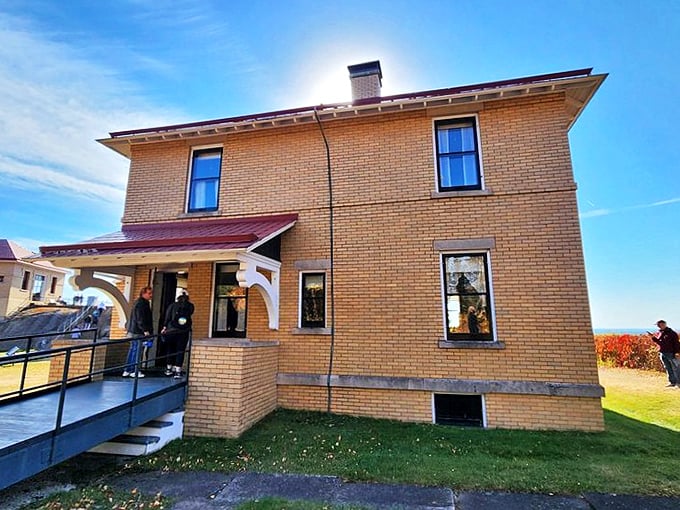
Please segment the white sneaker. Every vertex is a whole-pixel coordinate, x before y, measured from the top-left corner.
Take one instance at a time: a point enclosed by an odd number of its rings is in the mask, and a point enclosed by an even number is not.
[[[131,373],[127,371],[125,371],[122,373],[122,377],[127,377],[131,376]]]
[[[129,374],[129,377],[134,378],[143,378],[146,376],[141,372],[136,372],[138,373],[133,373]]]

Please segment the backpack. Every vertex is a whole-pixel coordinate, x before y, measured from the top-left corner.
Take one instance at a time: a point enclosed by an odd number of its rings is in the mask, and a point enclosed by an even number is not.
[[[173,316],[170,322],[170,326],[174,329],[182,331],[190,330],[191,326],[191,311],[189,306],[185,303],[178,303],[174,308]]]

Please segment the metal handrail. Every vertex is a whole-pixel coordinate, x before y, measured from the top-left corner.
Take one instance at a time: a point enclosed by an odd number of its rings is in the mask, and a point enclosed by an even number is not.
[[[120,365],[94,370],[93,362],[95,349],[115,345],[137,342],[137,352],[136,367],[141,368],[143,351],[143,341],[160,339],[160,335],[144,336],[101,342],[97,342],[96,335],[96,328],[86,330],[78,330],[82,332],[95,331],[95,338],[83,345],[60,347],[42,351],[30,351],[0,358],[0,365],[23,362],[20,389],[0,394],[0,405],[23,397],[30,392],[44,391],[59,386],[60,395],[55,426],[57,431],[61,428],[65,393],[70,384],[92,381],[93,377],[100,374],[105,375],[120,371],[127,365],[127,361]],[[61,380],[33,386],[25,388],[25,378],[28,362],[36,360],[51,359],[61,355],[65,357]],[[68,377],[71,360],[73,352],[87,350],[92,350],[88,373]],[[139,379],[134,377],[132,398],[131,405],[137,402]],[[191,343],[191,333],[184,352],[187,356],[187,379],[189,376],[189,370]],[[177,353],[177,352],[166,352],[163,356],[156,356],[144,362],[150,362]],[[36,338],[44,335],[30,335]],[[28,334],[17,338],[26,338]]]

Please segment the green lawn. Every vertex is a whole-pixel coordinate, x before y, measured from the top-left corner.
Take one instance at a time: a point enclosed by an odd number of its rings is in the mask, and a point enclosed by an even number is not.
[[[604,400],[606,431],[598,433],[503,430],[490,430],[407,423],[314,413],[278,410],[238,439],[190,438],[173,442],[155,455],[137,459],[124,467],[122,472],[149,470],[205,470],[227,472],[246,470],[279,473],[303,473],[339,476],[346,480],[447,486],[456,490],[485,489],[570,494],[597,492],[680,496],[680,389],[666,389],[663,374],[620,369],[601,369],[601,380],[608,394]],[[282,508],[264,501],[262,505],[242,508]],[[330,508],[289,506],[294,509]],[[77,470],[78,458],[71,461]]]
[[[278,410],[237,440],[190,438],[173,443],[154,456],[136,461],[132,469],[148,469],[286,472],[335,475],[349,480],[448,486],[458,489],[487,489],[574,494],[589,491],[680,496],[680,472],[678,461],[680,449],[680,389],[666,389],[662,374],[618,369],[603,369],[602,381],[608,392],[604,400],[606,432],[598,433],[472,429],[328,415],[323,413]]]

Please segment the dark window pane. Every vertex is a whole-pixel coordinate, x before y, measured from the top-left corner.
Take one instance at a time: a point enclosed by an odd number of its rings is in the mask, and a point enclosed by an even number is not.
[[[325,275],[322,273],[302,274],[301,324],[302,327],[325,327]]]

